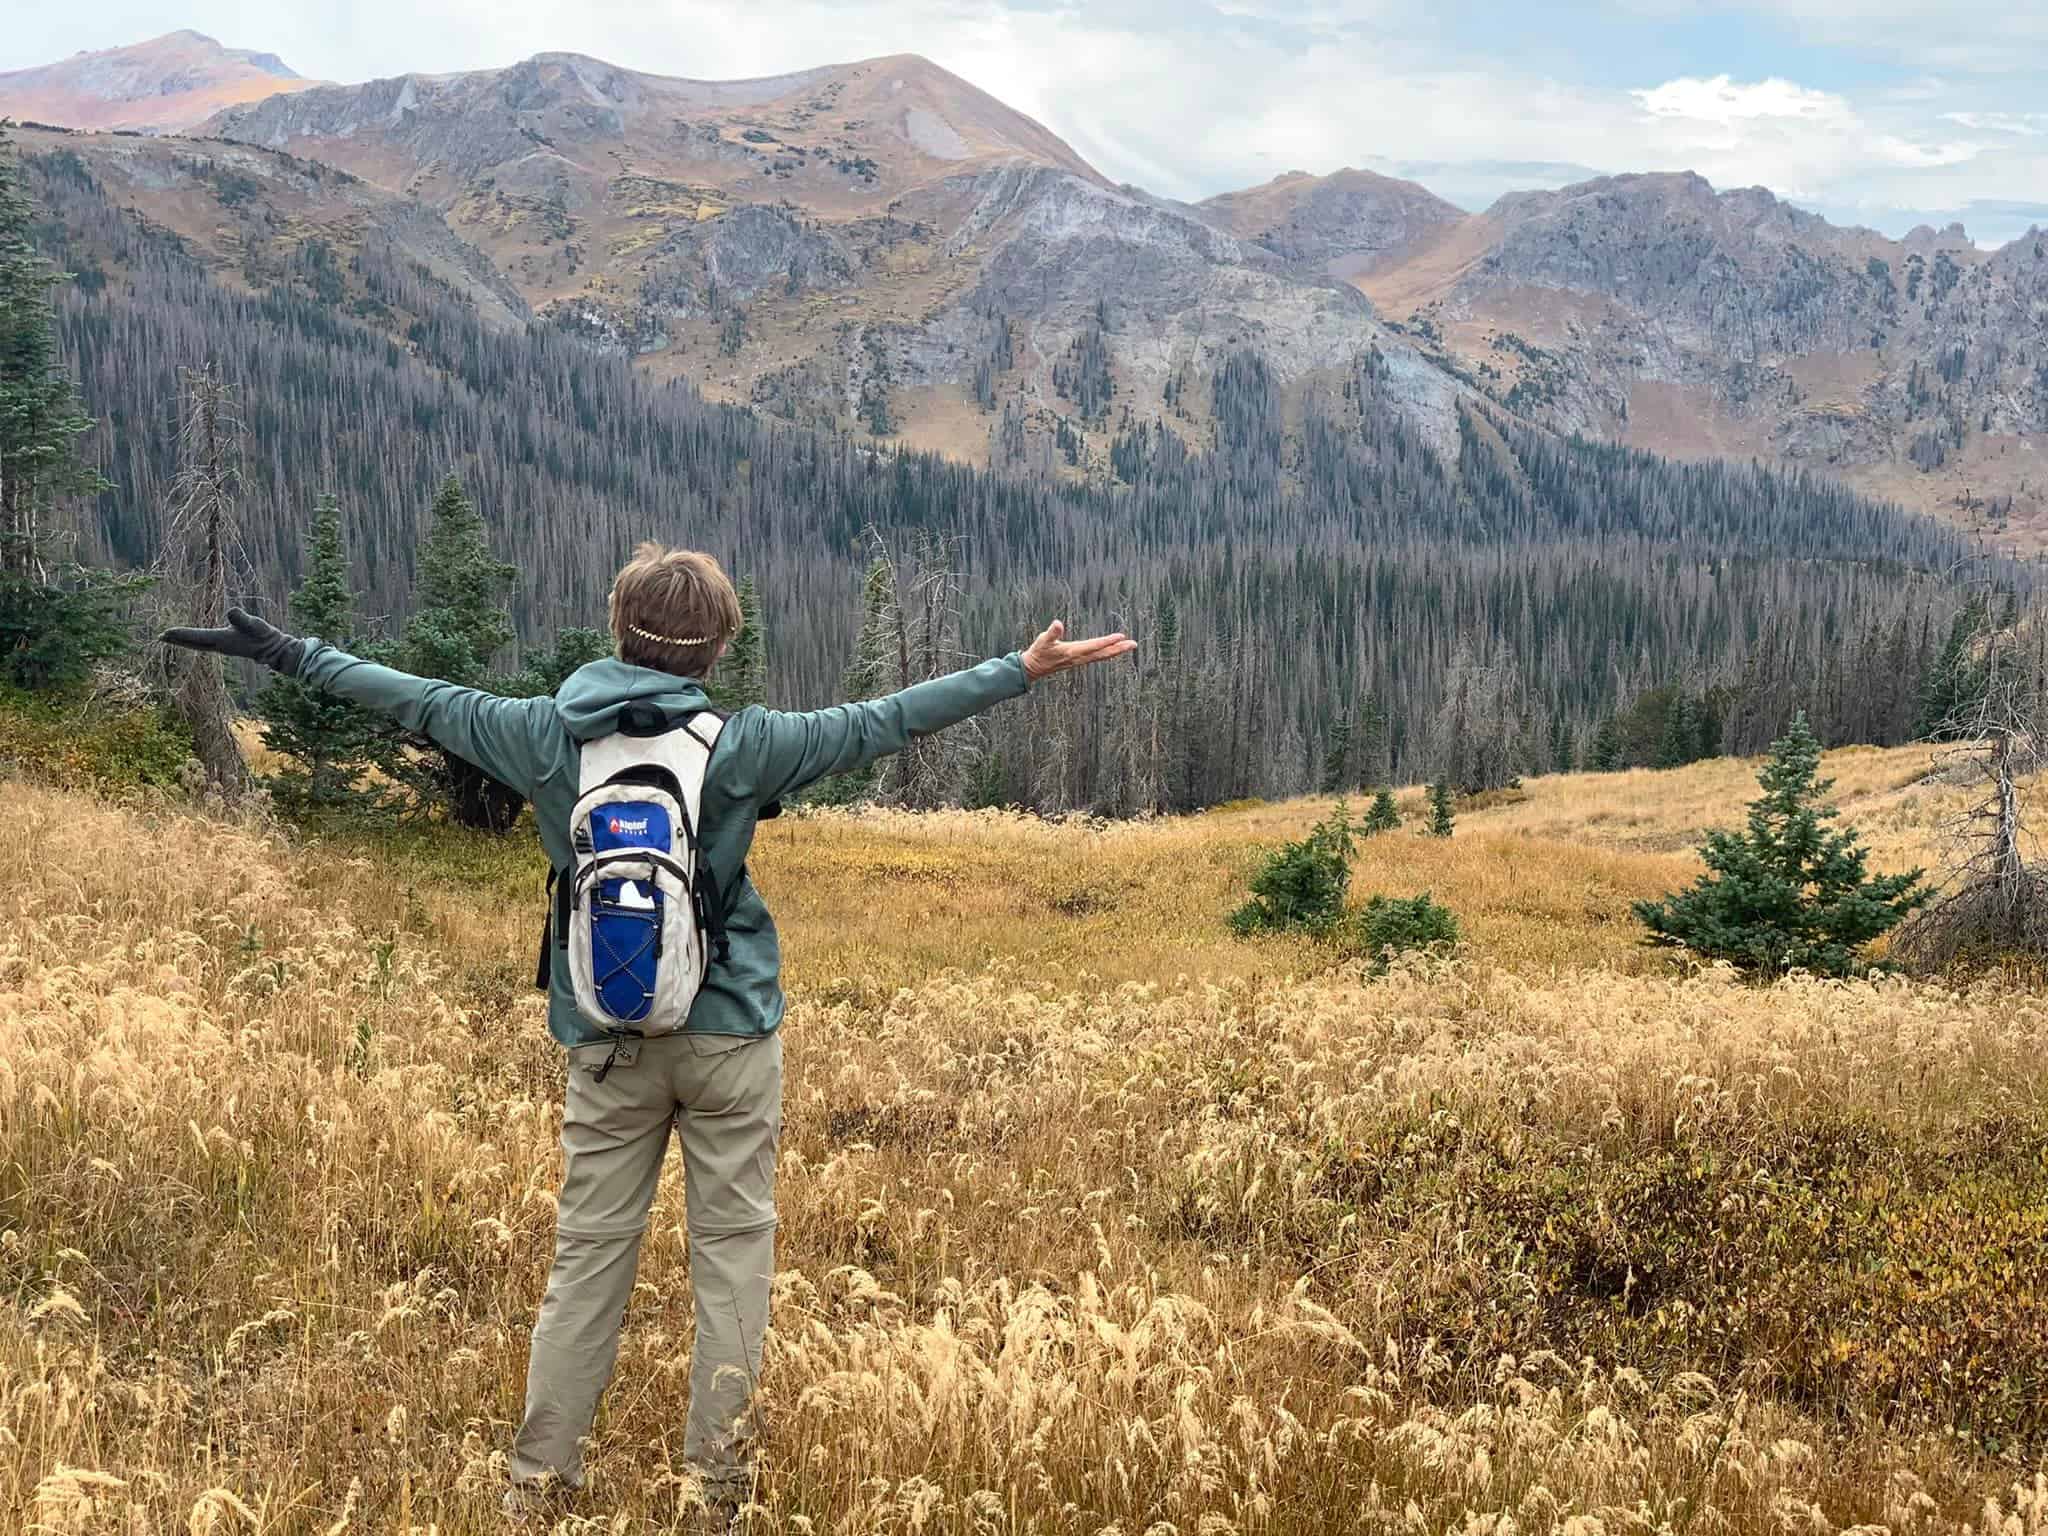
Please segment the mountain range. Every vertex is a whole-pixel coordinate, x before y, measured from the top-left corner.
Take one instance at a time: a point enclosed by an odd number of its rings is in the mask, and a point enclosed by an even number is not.
[[[1120,433],[1154,422],[1201,450],[1219,431],[1204,381],[1247,348],[1265,359],[1292,421],[1370,358],[1384,398],[1445,453],[1454,451],[1460,405],[1671,456],[1764,461],[1814,470],[2026,549],[2048,545],[2048,237],[2036,231],[1996,252],[1977,249],[1959,226],[1893,239],[1831,224],[1758,188],[1718,191],[1692,174],[1618,176],[1510,196],[1471,214],[1415,183],[1359,169],[1275,181],[1189,205],[1111,183],[1050,130],[926,60],[906,55],[746,82],[660,78],[573,54],[544,54],[504,69],[337,85],[299,80],[280,61],[181,34],[0,77],[0,113],[47,126],[18,131],[24,150],[75,155],[116,199],[240,282],[260,288],[313,239],[345,258],[372,235],[404,250],[493,325],[549,324],[719,401],[980,463],[1110,479]],[[337,302],[361,303],[344,259],[330,266]]]

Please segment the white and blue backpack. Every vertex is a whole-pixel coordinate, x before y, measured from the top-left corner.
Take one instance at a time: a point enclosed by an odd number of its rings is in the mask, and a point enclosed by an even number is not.
[[[570,821],[571,860],[567,869],[550,873],[551,921],[539,976],[544,985],[554,962],[566,960],[576,1006],[585,1021],[604,1037],[662,1036],[684,1028],[710,962],[726,958],[725,903],[700,846],[699,828],[706,769],[725,721],[707,709],[643,735],[630,728],[581,745],[579,792]]]

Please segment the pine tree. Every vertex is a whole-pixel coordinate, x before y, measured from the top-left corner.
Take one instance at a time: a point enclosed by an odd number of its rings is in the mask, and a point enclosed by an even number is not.
[[[1625,750],[1621,729],[1615,717],[1608,716],[1603,718],[1594,735],[1589,753],[1588,766],[1596,772],[1617,772],[1625,766]]]
[[[1697,703],[1695,761],[1715,758],[1721,755],[1728,701],[1728,691],[1723,687],[1715,686],[1704,691]]]
[[[452,470],[445,478],[430,509],[429,527],[418,557],[413,614],[401,642],[402,665],[408,671],[466,686],[478,686],[485,680],[491,657],[514,637],[507,603],[517,568],[492,556],[483,519],[465,492],[458,476]]]
[[[1332,723],[1329,729],[1321,770],[1321,788],[1323,792],[1335,792],[1351,788],[1350,763],[1353,738],[1353,725],[1348,719],[1339,719]]]
[[[1429,820],[1427,826],[1428,835],[1440,838],[1448,838],[1453,835],[1454,825],[1452,794],[1448,780],[1440,778],[1429,786]]]
[[[1773,749],[1758,779],[1764,793],[1750,804],[1747,834],[1713,831],[1700,849],[1709,872],[1684,892],[1633,906],[1653,945],[1682,948],[1708,959],[1725,959],[1746,971],[1772,977],[1796,969],[1830,977],[1858,972],[1864,946],[1896,925],[1928,898],[1918,869],[1894,876],[1870,876],[1866,870],[1867,849],[1857,845],[1852,829],[1830,830],[1825,823],[1839,813],[1824,801],[1833,784],[1818,778],[1821,748],[1802,711]]]
[[[385,730],[381,721],[355,705],[308,688],[295,679],[275,677],[257,698],[257,713],[263,724],[262,739],[266,749],[293,760],[294,766],[268,780],[267,787],[279,804],[294,814],[305,815],[346,809],[359,812],[374,809],[380,797],[361,786]],[[294,630],[346,649],[355,639],[354,595],[342,538],[338,500],[331,493],[322,496],[315,509],[305,574],[289,601]]]
[[[430,524],[419,554],[414,613],[395,651],[395,664],[405,671],[470,687],[487,686],[489,659],[514,636],[507,602],[517,569],[490,554],[483,520],[452,470],[445,478],[430,509]],[[421,738],[409,738],[390,761],[393,773],[413,789],[423,807],[440,807],[462,826],[503,833],[516,821],[524,799],[471,764]]]
[[[709,679],[708,690],[716,707],[729,713],[766,702],[766,646],[758,593],[751,575],[740,580],[737,593],[743,624]]]
[[[1560,709],[1553,713],[1550,730],[1549,751],[1549,766],[1551,771],[1558,774],[1572,773],[1576,765],[1576,744],[1573,729]]]
[[[551,649],[528,654],[519,672],[496,683],[496,691],[510,697],[531,697],[552,696],[573,673],[587,664],[614,655],[614,642],[608,631],[576,626],[565,626],[556,633]]]
[[[879,555],[870,562],[863,581],[862,618],[854,656],[842,681],[846,700],[856,702],[881,696],[897,687],[896,670],[897,603],[893,562]]]
[[[80,456],[81,439],[93,426],[71,377],[57,366],[50,289],[64,279],[36,250],[30,236],[35,213],[23,189],[11,145],[0,134],[0,676],[22,688],[61,688],[81,680],[95,662],[122,651],[128,639],[116,609],[141,583],[83,571],[58,560],[53,508],[63,498],[94,494],[106,484]]]
[[[1356,772],[1363,782],[1385,784],[1393,778],[1392,755],[1392,736],[1387,712],[1377,697],[1368,697],[1360,712],[1358,728],[1355,737],[1355,752]]]
[[[1383,786],[1374,797],[1360,830],[1362,834],[1368,836],[1398,828],[1401,823],[1392,792]]]
[[[1973,644],[1987,627],[1988,605],[1982,592],[1973,595],[1952,621],[1949,637],[1924,677],[1914,733],[1920,740],[1953,741],[1968,728],[1969,720],[1985,696],[1990,681],[1972,658]]]
[[[1680,689],[1670,700],[1658,749],[1657,766],[1663,770],[1684,766],[1696,760],[1698,753],[1699,731],[1698,718],[1690,697]]]
[[[878,697],[900,686],[899,675],[896,577],[893,561],[880,552],[869,563],[863,580],[862,617],[853,656],[842,678],[842,693],[849,703]],[[877,796],[886,762],[825,779],[811,794],[812,799],[824,804],[857,804]]]

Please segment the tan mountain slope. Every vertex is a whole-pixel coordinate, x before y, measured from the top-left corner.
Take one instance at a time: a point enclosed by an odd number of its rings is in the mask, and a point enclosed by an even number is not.
[[[188,129],[227,107],[311,88],[318,83],[300,78],[274,55],[228,48],[195,31],[177,31],[140,44],[78,55],[52,64],[0,74],[0,117],[81,128],[174,132]]]
[[[528,306],[483,254],[454,234],[434,211],[329,166],[225,141],[25,127],[13,135],[19,154],[51,169],[63,183],[93,184],[111,206],[134,218],[136,238],[118,237],[103,227],[76,224],[67,229],[67,261],[93,285],[121,279],[124,262],[195,261],[218,283],[242,293],[294,287],[400,338],[413,315],[394,291],[373,292],[351,259],[369,246],[386,247],[419,280],[467,299],[487,328],[521,328],[532,318]]]
[[[204,131],[337,164],[370,180],[457,210],[483,179],[509,196],[540,196],[577,218],[601,205],[615,181],[641,180],[644,191],[699,194],[684,211],[703,217],[740,201],[783,200],[829,216],[879,210],[903,192],[978,164],[1021,159],[1102,181],[1098,173],[1042,126],[925,59],[899,56],[752,80],[712,82],[640,74],[579,54],[542,54],[505,69],[442,76],[414,75],[318,90],[223,112]]]
[[[1290,171],[1263,185],[1212,197],[1198,207],[1228,230],[1269,250],[1291,264],[1350,280],[1406,260],[1419,248],[1467,219],[1464,212],[1416,183],[1348,167],[1323,177]]]

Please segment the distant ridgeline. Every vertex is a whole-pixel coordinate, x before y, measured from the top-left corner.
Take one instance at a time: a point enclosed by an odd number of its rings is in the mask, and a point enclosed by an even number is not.
[[[216,354],[239,393],[247,431],[245,546],[252,591],[279,613],[318,492],[339,493],[365,614],[403,616],[420,529],[439,479],[457,468],[520,576],[514,617],[529,643],[568,623],[601,623],[608,580],[633,542],[646,536],[708,548],[759,583],[770,647],[770,700],[794,706],[834,702],[856,645],[869,525],[897,543],[925,530],[958,536],[965,593],[959,644],[971,655],[1013,646],[1050,616],[1139,635],[1142,667],[1105,668],[991,719],[962,791],[989,800],[1122,811],[1438,773],[1447,732],[1486,732],[1485,778],[1585,758],[1601,724],[1653,689],[1722,690],[1721,739],[1730,750],[1759,750],[1801,706],[1829,741],[1897,742],[1911,734],[1922,682],[1961,601],[1950,576],[1971,553],[1956,533],[1808,476],[1672,461],[1546,434],[1467,409],[1448,461],[1382,402],[1379,362],[1371,354],[1284,427],[1281,390],[1257,354],[1237,353],[1212,381],[1218,443],[1199,453],[1159,426],[1135,426],[1115,443],[1116,482],[1082,486],[864,447],[658,385],[557,329],[491,327],[437,279],[373,235],[349,258],[308,241],[278,270],[244,272],[248,291],[218,283],[180,241],[112,207],[82,160],[60,153],[27,159],[51,257],[80,277],[60,297],[61,344],[104,428],[91,440],[115,489],[98,506],[102,554],[140,564],[156,553],[172,476],[178,370]]]

